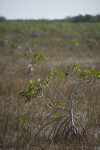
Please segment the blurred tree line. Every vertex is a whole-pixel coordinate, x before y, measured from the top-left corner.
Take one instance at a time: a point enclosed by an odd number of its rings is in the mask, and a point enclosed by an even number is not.
[[[98,22],[100,22],[100,15],[95,15],[97,16],[88,15],[88,14],[84,16],[83,15],[79,15],[74,17],[66,17],[66,18],[61,20],[59,19],[52,20],[55,21],[55,20],[58,21],[65,21],[66,19],[67,22],[71,22],[75,23],[80,22],[95,22],[93,23]],[[7,19],[5,17],[1,16],[0,17],[0,22],[7,21]],[[18,19],[15,21],[25,21],[22,19]],[[30,19],[32,20],[25,20],[27,21],[31,21],[35,19]],[[47,21],[44,19],[39,19],[42,20]],[[49,22],[49,19],[48,20]]]
[[[84,15],[77,15],[79,16],[71,17],[66,17],[65,20],[67,20],[69,22],[75,22],[73,23],[82,22],[100,22],[100,15],[92,16],[93,15],[88,15],[82,16]]]
[[[5,21],[6,21],[6,18],[2,16],[0,16],[0,22]]]

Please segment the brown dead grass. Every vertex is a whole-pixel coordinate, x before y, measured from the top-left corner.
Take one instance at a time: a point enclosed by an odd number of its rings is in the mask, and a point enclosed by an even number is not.
[[[25,69],[27,65],[28,65],[30,61],[22,57],[24,53],[20,53],[21,49],[16,50],[20,52],[13,55],[10,53],[10,49],[7,48],[7,46],[3,47],[0,47],[0,105],[0,149],[7,150],[5,149],[22,150],[72,150],[77,149],[82,150],[80,149],[89,150],[94,150],[95,145],[99,146],[100,134],[98,134],[98,137],[95,136],[97,131],[95,130],[98,129],[100,133],[100,108],[99,110],[100,102],[100,82],[95,85],[96,86],[91,89],[90,93],[79,107],[75,106],[75,111],[77,115],[81,120],[84,124],[87,132],[87,139],[89,140],[84,143],[78,143],[74,142],[73,144],[69,143],[54,143],[46,138],[44,134],[40,136],[40,140],[34,139],[34,136],[39,127],[43,125],[48,110],[45,102],[41,99],[35,100],[31,100],[31,102],[25,104],[25,99],[18,97],[18,90],[25,88],[29,85],[29,80],[35,80],[40,77],[45,78],[49,69],[51,68],[63,70],[66,66],[70,68],[72,64],[76,62],[80,65],[86,65],[100,70],[100,53],[99,48],[95,47],[93,49],[89,49],[86,45],[81,44],[78,48],[75,48],[71,51],[68,45],[67,39],[63,39],[63,42],[57,45],[53,46],[49,46],[45,45],[36,47],[32,50],[39,53],[44,54],[48,56],[48,61],[46,61],[41,64],[35,64],[34,67],[36,70],[33,76],[29,74],[30,75],[25,75]],[[22,124],[17,121],[21,118],[25,121],[26,119],[28,122],[27,128]],[[60,89],[63,89],[63,92],[66,96],[66,90],[62,83]]]

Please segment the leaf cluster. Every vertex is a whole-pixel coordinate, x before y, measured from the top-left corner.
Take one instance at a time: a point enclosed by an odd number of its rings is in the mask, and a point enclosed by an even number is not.
[[[87,66],[85,66],[82,68],[79,67],[78,64],[74,64],[73,67],[73,68],[76,72],[79,71],[80,71],[80,77],[85,77],[85,79],[88,79],[90,77],[93,79],[98,80],[96,79],[100,79],[100,71],[97,71],[93,69],[88,69]]]
[[[70,74],[68,68],[64,68],[66,69],[64,71],[54,70],[54,72],[52,68],[48,73],[47,78],[44,80],[40,78],[39,77],[38,81],[34,81],[30,80],[30,84],[28,89],[24,89],[24,90],[18,92],[18,95],[21,96],[25,97],[26,99],[26,101],[30,101],[31,98],[36,98],[41,92],[44,88],[44,87],[49,86],[51,86],[53,82],[51,81],[58,76],[61,80],[61,78],[65,78],[69,76]],[[98,81],[96,80],[100,79],[100,71],[97,71],[93,69],[88,69],[85,65],[83,68],[79,67],[79,65],[78,64],[74,64],[72,68],[72,72],[75,72],[79,74],[79,78],[82,79],[80,78],[85,78],[83,79],[87,81],[91,81],[91,79]],[[57,102],[58,105],[61,102]]]
[[[33,53],[32,54],[28,54],[28,55],[24,57],[30,59],[34,62],[32,63],[41,63],[42,61],[47,59],[47,56],[41,54]]]
[[[89,44],[93,44],[97,46],[99,46],[99,43],[96,39],[92,38],[87,38],[89,37],[83,39],[84,42]]]
[[[28,129],[28,120],[24,120],[21,118],[19,118],[18,121],[19,125],[22,125],[24,129]]]
[[[79,46],[79,41],[75,38],[74,38],[69,42],[72,44],[77,47]]]
[[[30,80],[30,84],[28,89],[24,89],[24,90],[18,92],[18,95],[24,97],[26,100],[26,102],[29,102],[32,97],[33,99],[37,97],[38,95],[42,90],[42,85],[40,85],[44,82],[43,81],[41,78],[40,80],[36,81],[38,82]]]

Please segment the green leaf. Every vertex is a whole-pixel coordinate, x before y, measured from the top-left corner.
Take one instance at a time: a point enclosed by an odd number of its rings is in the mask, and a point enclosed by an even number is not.
[[[33,91],[30,93],[33,95],[36,93]]]
[[[77,68],[76,71],[80,71],[80,68]]]
[[[62,77],[64,73],[62,71],[61,73],[60,71],[59,76]]]
[[[30,80],[30,84],[35,84],[35,81]]]
[[[80,72],[82,73],[79,75],[84,76],[85,75],[84,72]]]
[[[42,90],[42,86],[40,84],[38,87],[39,92],[40,91]]]
[[[80,71],[78,64],[74,64],[73,67],[74,70],[79,71]]]
[[[59,71],[57,70],[55,70],[54,74],[57,75],[59,75]]]
[[[85,78],[88,82],[88,75],[86,75]]]
[[[53,72],[53,68],[51,68],[50,72]]]
[[[18,119],[19,124],[20,123],[23,123],[23,121],[21,117],[20,119]]]

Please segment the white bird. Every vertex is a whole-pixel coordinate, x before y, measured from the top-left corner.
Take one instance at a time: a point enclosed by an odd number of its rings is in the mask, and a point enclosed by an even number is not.
[[[32,75],[35,71],[35,70],[32,66],[32,64],[30,64],[26,67],[25,72],[27,74],[32,73]]]

